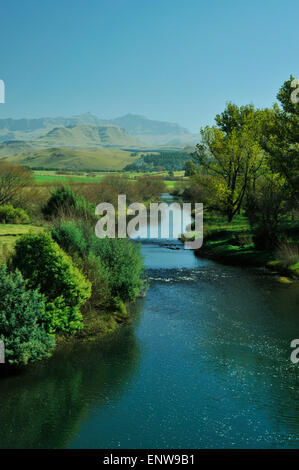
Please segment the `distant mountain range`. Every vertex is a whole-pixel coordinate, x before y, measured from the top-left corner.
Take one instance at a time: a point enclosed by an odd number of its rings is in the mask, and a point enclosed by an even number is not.
[[[133,162],[132,157],[142,152],[157,150],[179,150],[188,146],[193,146],[199,140],[199,136],[191,133],[186,129],[176,124],[167,122],[151,120],[143,116],[128,114],[122,117],[109,120],[100,119],[89,113],[67,118],[13,119],[0,119],[0,158],[5,159],[31,167],[89,169],[120,169]]]
[[[75,137],[76,146],[84,147],[89,134],[91,139],[88,143],[89,147],[94,145],[123,147],[128,146],[134,147],[168,145],[172,146],[176,144],[180,147],[186,144],[192,144],[198,141],[199,136],[191,133],[186,129],[175,123],[152,120],[140,115],[128,114],[124,116],[108,120],[104,119],[100,119],[90,113],[86,113],[81,115],[65,118],[61,117],[53,118],[23,119],[0,119],[0,142],[12,140],[25,141],[35,141],[38,139],[40,145],[46,144],[48,140],[56,146],[69,146],[74,135]],[[59,129],[67,128],[70,131],[59,131]],[[131,140],[129,136],[136,138]],[[82,137],[82,143],[80,143],[80,137]],[[98,133],[99,138],[94,136]],[[54,141],[57,136],[57,143]],[[53,131],[52,135],[49,131]],[[44,137],[44,140],[39,140]]]

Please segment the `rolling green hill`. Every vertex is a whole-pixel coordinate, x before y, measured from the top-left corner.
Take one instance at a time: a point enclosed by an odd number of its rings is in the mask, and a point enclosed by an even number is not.
[[[9,157],[20,153],[33,151],[34,147],[30,142],[26,142],[22,141],[12,140],[13,141],[9,141],[1,143],[0,144],[0,158],[9,158]]]
[[[8,160],[14,163],[21,164],[33,168],[61,169],[82,170],[121,170],[127,165],[136,161],[139,155],[132,156],[131,152],[118,149],[102,148],[91,149],[93,148],[83,149],[50,148],[26,153],[22,153],[14,156],[10,156]]]
[[[35,145],[42,148],[49,147],[73,147],[83,148],[100,146],[98,147],[134,147],[142,145],[137,139],[127,134],[124,130],[117,126],[108,125],[102,126],[76,125],[75,126],[61,127],[57,127],[51,130],[45,135],[33,141]]]

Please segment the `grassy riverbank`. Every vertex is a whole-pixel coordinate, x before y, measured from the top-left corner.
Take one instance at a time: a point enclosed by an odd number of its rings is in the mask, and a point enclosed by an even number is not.
[[[204,216],[204,238],[203,245],[195,254],[199,257],[206,257],[227,264],[244,267],[266,267],[284,276],[288,276],[292,278],[299,278],[299,264],[295,248],[292,252],[283,244],[275,250],[257,250],[254,244],[252,231],[247,219],[244,215],[239,215],[235,217],[231,223],[227,223],[226,218],[213,214],[208,214]],[[288,236],[288,241],[298,246],[299,220],[293,221],[287,217],[283,223],[284,233]]]

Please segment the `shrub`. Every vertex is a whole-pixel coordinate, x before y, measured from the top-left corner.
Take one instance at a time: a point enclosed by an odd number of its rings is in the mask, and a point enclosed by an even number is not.
[[[93,305],[100,307],[107,307],[111,300],[111,293],[109,285],[109,273],[102,263],[100,258],[94,254],[91,247],[93,238],[95,236],[90,228],[78,223],[74,221],[67,221],[63,220],[53,226],[52,231],[52,237],[68,254],[72,256],[74,263],[80,268],[91,283],[92,287],[92,292],[89,302]]]
[[[26,212],[26,211],[20,208],[15,208],[11,205],[3,205],[5,206],[0,206],[0,223],[20,224],[25,223],[29,223],[30,219],[29,220],[29,216]]]
[[[22,199],[23,188],[30,186],[34,183],[32,171],[21,166],[10,163],[2,159],[0,162],[0,204],[2,205],[10,203],[17,202]]]
[[[115,300],[130,301],[135,299],[143,285],[141,278],[144,268],[143,259],[140,253],[139,246],[127,239],[100,239],[96,237],[93,229],[89,226],[78,222],[70,221],[62,221],[60,224],[55,226],[52,231],[53,237],[67,253],[71,254],[74,260],[80,267],[93,285],[93,296],[92,301],[96,300],[99,304],[106,305],[110,303],[115,304]]]
[[[91,288],[89,281],[87,281],[82,273],[73,263],[71,259],[59,246],[48,233],[41,233],[36,235],[32,234],[27,234],[20,237],[17,241],[15,247],[15,252],[12,258],[12,265],[20,270],[25,278],[28,279],[28,284],[31,288],[35,288],[39,287],[41,292],[45,295],[47,299],[45,323],[47,330],[52,333],[56,331],[61,331],[69,333],[73,333],[82,328],[82,316],[80,312],[80,308],[90,296]]]
[[[46,219],[65,216],[68,217],[81,217],[87,219],[94,218],[94,206],[86,201],[87,200],[83,196],[75,194],[70,187],[66,186],[62,186],[52,192],[50,197],[47,202],[42,208],[42,212]]]
[[[45,304],[43,296],[36,290],[29,290],[27,284],[19,271],[9,273],[5,264],[0,267],[0,338],[5,344],[6,361],[10,364],[20,365],[39,360],[50,356],[55,344],[54,338],[47,333],[43,325],[45,314]]]
[[[162,178],[158,176],[151,176],[143,175],[138,177],[136,181],[136,188],[139,194],[140,200],[147,201],[152,201],[159,200],[161,193],[166,192],[167,190],[166,186]]]
[[[144,270],[144,266],[143,259],[140,253],[140,245],[127,239],[112,239],[106,238],[104,239],[96,239],[94,248],[95,252],[101,259],[103,264],[109,271],[109,281],[113,298],[119,298],[125,302],[135,300],[143,285],[141,277]]]
[[[58,243],[61,248],[65,250],[68,254],[73,255],[76,253],[83,255],[87,253],[88,249],[88,243],[84,235],[83,230],[75,221],[69,221],[63,220],[58,222],[53,226],[52,231],[52,236],[54,240]]]

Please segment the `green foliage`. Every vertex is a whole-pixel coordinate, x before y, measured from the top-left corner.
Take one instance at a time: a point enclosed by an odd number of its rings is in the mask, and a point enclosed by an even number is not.
[[[256,185],[255,192],[249,193],[247,197],[246,206],[246,214],[251,225],[254,236],[253,238],[256,248],[261,249],[272,249],[276,246],[281,235],[280,230],[279,223],[282,215],[285,211],[286,207],[284,202],[285,196],[285,187],[284,180],[277,174],[269,174],[258,180]]]
[[[185,169],[185,176],[188,177],[195,175],[196,171],[194,162],[191,160],[189,160],[185,162],[184,171]]]
[[[0,206],[0,223],[11,224],[16,224],[29,223],[30,219],[29,216],[26,211],[20,208],[15,208],[11,205],[3,205],[5,206]]]
[[[88,240],[87,240],[83,230],[83,226],[79,226],[75,221],[68,221],[62,220],[53,225],[52,231],[52,236],[54,240],[58,243],[61,248],[71,255],[73,255],[76,253],[81,256],[85,255],[88,251]]]
[[[94,217],[94,209],[93,205],[87,202],[83,196],[78,195],[74,193],[70,187],[66,186],[62,186],[59,188],[54,190],[51,195],[49,199],[45,205],[42,209],[45,218],[49,219],[61,216],[73,217],[92,218]]]
[[[138,294],[143,285],[141,278],[144,269],[142,256],[138,245],[126,239],[101,239],[97,238],[92,228],[79,222],[69,221],[62,221],[60,224],[55,226],[52,231],[53,238],[71,255],[75,261],[82,269],[92,283],[93,297],[97,299],[97,303],[101,305],[115,305],[116,299],[120,299],[124,302],[134,300]]]
[[[202,144],[197,145],[193,158],[199,163],[202,173],[209,176],[209,191],[213,198],[213,208],[218,210],[227,215],[229,222],[240,211],[246,192],[254,183],[262,167],[264,156],[260,144],[260,114],[254,110],[253,106],[246,106],[239,108],[235,105],[229,104],[223,114],[216,117],[217,126],[207,127],[201,130],[202,138]]]
[[[139,195],[139,201],[151,201],[158,200],[163,192],[166,192],[166,187],[164,181],[160,177],[156,176],[142,175],[137,179],[136,184],[136,188]]]
[[[140,246],[133,242],[127,239],[112,239],[107,238],[103,239],[97,239],[94,249],[96,254],[100,257],[104,266],[110,270],[110,277],[109,281],[113,298],[119,298],[124,301],[131,301],[135,299],[143,285],[141,278],[144,270],[143,258],[140,253]]]
[[[20,270],[25,278],[28,279],[28,285],[32,288],[40,287],[40,292],[44,294],[47,300],[45,322],[47,330],[52,333],[58,331],[73,333],[79,330],[82,326],[82,317],[80,312],[80,308],[86,301],[90,297],[91,289],[90,283],[85,278],[81,271],[74,265],[70,257],[53,240],[48,233],[35,234],[27,234],[20,237],[17,241],[15,247],[15,252],[12,259],[12,265]]]
[[[290,194],[289,199],[293,201],[293,205],[298,204],[299,196],[299,104],[292,103],[291,98],[291,94],[294,89],[290,86],[293,80],[292,76],[282,86],[277,96],[282,105],[282,111],[277,105],[274,109],[265,126],[264,133],[263,146],[268,155],[268,163],[271,169],[275,172],[279,172],[286,180]]]
[[[80,268],[91,283],[92,289],[91,297],[89,301],[93,306],[104,307],[108,306],[111,301],[111,291],[109,285],[109,270],[102,263],[100,257],[94,255],[93,246],[97,241],[96,236],[89,226],[73,221],[62,221],[54,225],[52,229],[52,235],[54,239],[67,253],[71,255],[76,265]]]
[[[124,169],[126,171],[139,171],[143,172],[154,171],[180,171],[184,169],[184,165],[186,161],[190,159],[190,154],[186,152],[174,151],[165,151],[158,154],[151,154],[143,155],[135,162],[126,166]]]
[[[45,304],[44,297],[36,290],[29,289],[27,283],[24,279],[19,271],[13,272],[8,272],[7,267],[3,264],[0,268],[0,339],[4,341],[5,347],[6,360],[9,364],[20,365],[27,364],[29,361],[34,362],[49,356],[55,345],[54,338],[47,333],[43,325],[45,317]]]

